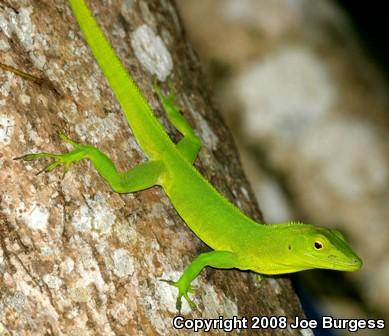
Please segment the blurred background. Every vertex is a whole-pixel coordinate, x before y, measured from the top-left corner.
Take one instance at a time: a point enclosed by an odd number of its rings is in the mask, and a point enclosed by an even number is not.
[[[389,175],[388,171],[389,151],[388,133],[389,129],[389,53],[387,20],[383,15],[385,2],[370,4],[349,0],[330,1],[292,0],[177,0],[187,33],[200,57],[215,96],[215,102],[232,132],[239,147],[243,164],[267,222],[274,223],[293,219],[342,230],[364,261],[364,267],[356,273],[333,272],[316,270],[295,274],[293,279],[308,316],[314,318],[321,314],[341,318],[383,318],[389,321]],[[358,335],[387,335],[387,330],[359,330]],[[334,335],[352,334],[345,331],[337,331]],[[331,335],[327,331],[316,335]]]

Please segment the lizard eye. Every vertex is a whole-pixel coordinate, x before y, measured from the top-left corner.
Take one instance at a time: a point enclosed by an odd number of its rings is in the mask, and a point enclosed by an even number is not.
[[[314,248],[317,250],[319,250],[323,248],[323,243],[319,241],[315,241],[314,244]]]

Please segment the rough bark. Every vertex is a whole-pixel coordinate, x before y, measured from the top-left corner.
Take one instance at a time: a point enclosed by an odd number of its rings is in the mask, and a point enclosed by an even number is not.
[[[1,61],[42,79],[37,83],[4,71],[0,71],[0,207],[0,334],[37,335],[172,335],[184,333],[171,328],[172,319],[175,315],[176,290],[158,279],[175,278],[198,253],[208,249],[184,224],[161,189],[155,187],[135,194],[120,195],[112,192],[87,161],[75,164],[63,178],[61,168],[39,176],[35,175],[45,162],[26,164],[12,159],[25,153],[39,151],[62,152],[67,149],[55,133],[58,127],[76,140],[96,145],[110,156],[121,170],[126,170],[145,159],[132,136],[118,105],[80,35],[78,28],[65,1],[10,1],[0,1],[0,35]],[[179,135],[169,126],[152,89],[152,74],[163,75],[134,56],[134,41],[137,29],[143,25],[161,39],[173,59],[171,74],[183,112],[202,138],[204,144],[195,165],[217,189],[253,218],[262,219],[241,168],[238,156],[230,134],[211,103],[198,60],[186,38],[174,5],[169,1],[88,1],[108,37],[175,140]],[[304,316],[299,303],[287,279],[265,277],[260,283],[252,272],[206,269],[199,278],[195,300],[199,309],[192,311],[183,306],[186,318],[209,318],[262,315]],[[299,330],[243,330],[241,334],[282,335],[298,335]],[[219,330],[210,334],[224,333]]]

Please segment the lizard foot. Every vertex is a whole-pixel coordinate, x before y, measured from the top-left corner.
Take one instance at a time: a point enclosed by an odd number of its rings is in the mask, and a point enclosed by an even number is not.
[[[156,77],[154,77],[153,80],[153,88],[155,92],[156,92],[160,99],[164,104],[168,104],[174,106],[175,106],[176,99],[176,95],[174,91],[173,82],[169,77],[167,84],[168,84],[168,90],[167,94],[163,93],[161,88],[159,85]]]
[[[176,309],[177,309],[179,313],[181,313],[182,303],[182,296],[187,301],[191,309],[195,309],[196,307],[195,303],[190,299],[188,293],[194,293],[196,289],[196,288],[192,286],[186,282],[178,280],[179,281],[174,281],[165,279],[161,279],[159,280],[167,283],[177,288],[179,292],[178,295],[176,303]]]
[[[35,175],[38,175],[44,172],[49,172],[59,166],[64,165],[64,176],[73,162],[78,161],[87,156],[91,146],[79,144],[69,138],[63,133],[59,131],[58,133],[60,138],[65,142],[71,144],[74,148],[72,151],[62,154],[42,152],[38,153],[32,153],[17,157],[13,159],[15,160],[32,161],[37,159],[44,158],[50,158],[54,160],[46,166]]]

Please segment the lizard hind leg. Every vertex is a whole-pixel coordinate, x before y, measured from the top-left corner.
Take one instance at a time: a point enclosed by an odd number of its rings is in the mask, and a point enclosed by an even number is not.
[[[79,161],[83,159],[89,159],[92,163],[97,171],[106,181],[115,192],[124,193],[134,192],[146,189],[158,184],[165,170],[162,162],[158,161],[150,161],[140,164],[129,170],[124,172],[119,172],[110,158],[96,147],[89,145],[80,144],[70,139],[61,132],[59,134],[62,140],[72,145],[73,149],[71,151],[61,154],[44,152],[27,154],[14,159],[21,159],[25,161],[32,161],[41,158],[49,158],[54,160],[38,173],[44,172],[48,172],[60,166],[64,166],[65,173],[73,162]]]
[[[186,119],[184,118],[176,104],[175,100],[175,96],[171,81],[168,82],[169,86],[169,94],[164,94],[158,84],[154,80],[154,89],[158,96],[163,106],[169,120],[172,124],[184,137],[177,143],[177,148],[180,152],[190,163],[194,162],[201,147],[201,143],[200,138],[196,135],[194,131]]]

